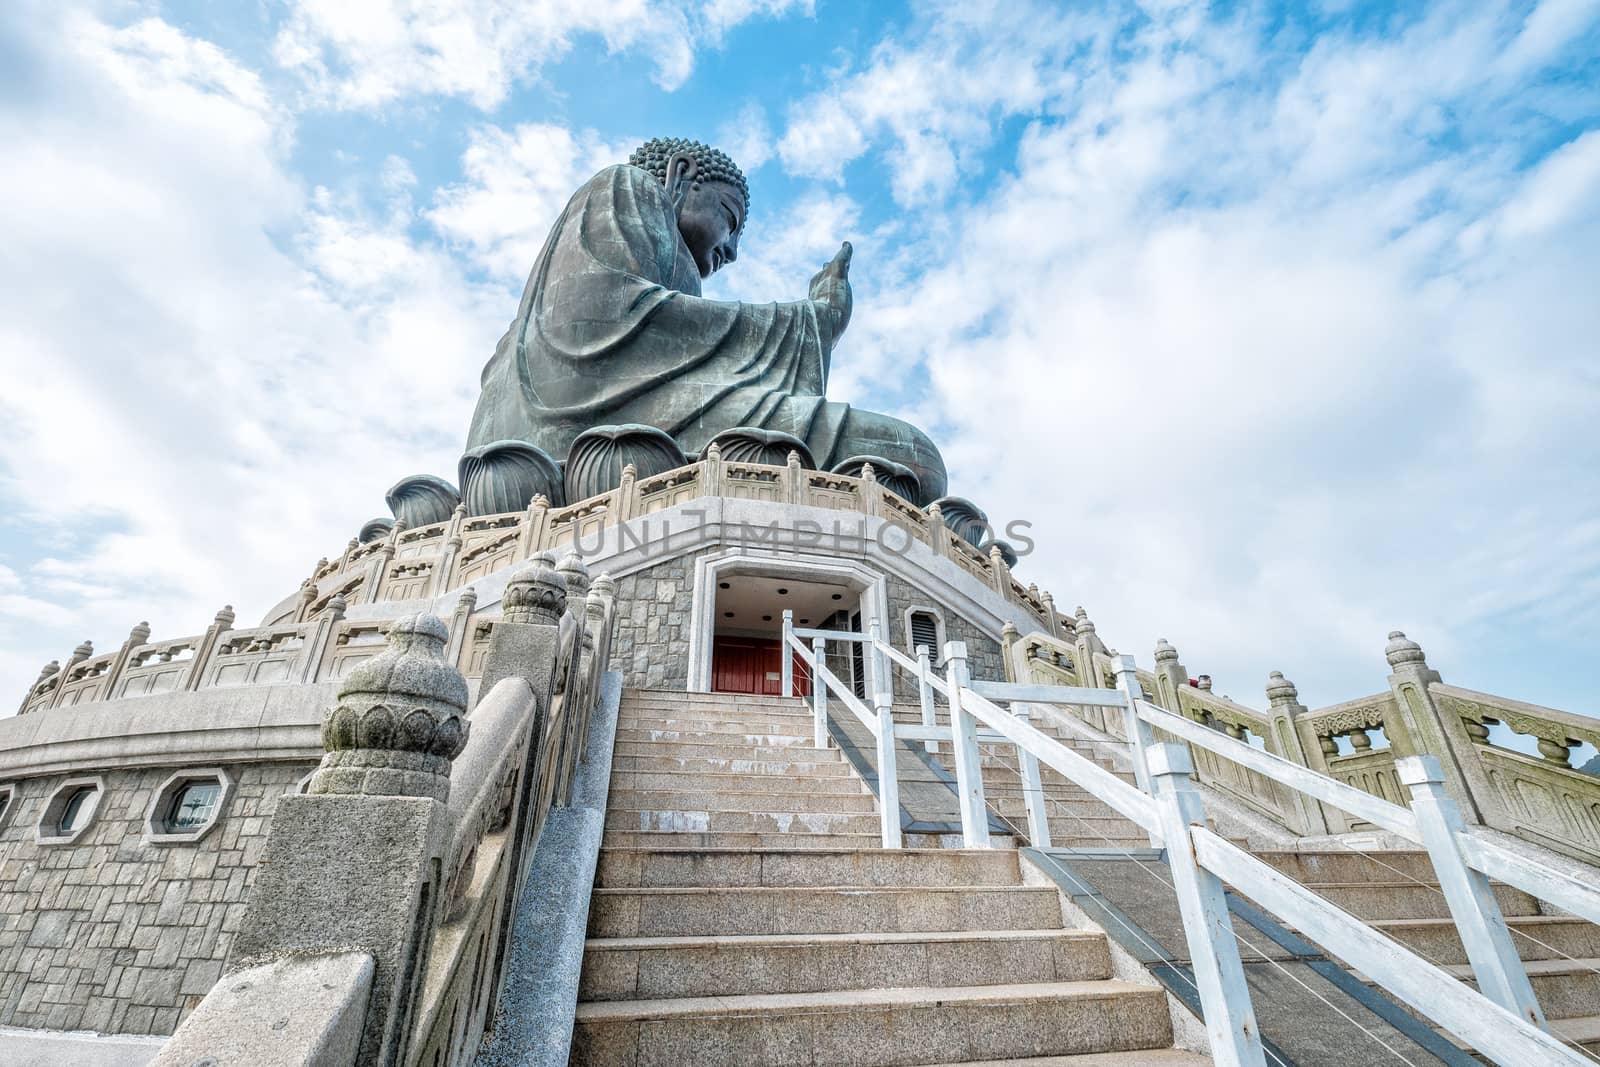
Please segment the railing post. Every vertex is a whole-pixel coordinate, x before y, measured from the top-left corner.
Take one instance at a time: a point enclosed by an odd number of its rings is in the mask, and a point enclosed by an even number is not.
[[[917,675],[922,724],[927,727],[937,726],[933,689],[929,679],[931,671],[930,651],[927,645],[918,645],[916,650],[918,666]],[[932,739],[925,741],[925,750],[931,754],[937,752],[937,742]]]
[[[878,690],[873,693],[877,727],[877,766],[879,785],[880,819],[882,847],[895,850],[902,846],[895,728],[891,702],[886,692]]]
[[[827,687],[822,677],[821,667],[825,666],[824,660],[826,646],[823,638],[814,638],[812,643],[813,661],[817,669],[813,669],[812,690],[812,702],[814,721],[814,748],[823,749],[828,748],[829,738],[827,723]]]
[[[1017,751],[1030,845],[1035,848],[1044,849],[1051,847],[1051,836],[1049,826],[1047,801],[1044,796],[1038,760],[1033,754],[1018,746]],[[1016,717],[1026,720],[1031,718],[1029,704],[1014,702],[1011,709]]]
[[[961,816],[964,848],[991,848],[982,774],[981,756],[976,735],[976,719],[963,709],[963,689],[970,681],[966,664],[967,648],[963,641],[946,642],[943,654],[947,665],[946,679],[948,684],[953,758],[957,777],[959,809]]]
[[[867,635],[869,639],[863,649],[862,663],[866,676],[864,689],[869,701],[873,700],[875,695],[882,686],[882,672],[883,664],[877,648],[878,643],[881,639],[881,624],[875,616],[868,620]]]
[[[1178,902],[1214,1063],[1220,1067],[1265,1067],[1259,1033],[1222,886],[1215,874],[1197,864],[1189,827],[1204,824],[1203,800],[1190,777],[1193,767],[1187,748],[1176,743],[1153,744],[1148,752],[1150,773],[1155,789],[1159,824]]]
[[[876,615],[869,622],[869,643],[864,651],[869,683],[869,696],[875,710],[877,725],[877,753],[882,844],[886,848],[901,848],[897,755],[894,731],[892,676],[887,659],[879,649],[883,627]]]
[[[793,639],[793,609],[785,609],[782,614],[782,632],[780,644],[781,668],[781,677],[780,692],[783,697],[794,696],[793,658],[794,654],[790,644]]]
[[[1150,725],[1138,714],[1137,703],[1144,695],[1137,677],[1133,656],[1123,654],[1112,658],[1117,689],[1124,695],[1124,732],[1130,746],[1130,754],[1137,787],[1148,795],[1152,792],[1148,759],[1151,746],[1155,743]],[[1150,843],[1154,848],[1160,843],[1152,832]]]
[[[1437,757],[1448,789],[1458,805],[1464,822],[1507,828],[1498,794],[1479,760],[1478,751],[1459,716],[1440,708],[1428,688],[1441,677],[1428,666],[1421,648],[1401,631],[1392,631],[1385,649],[1386,658],[1392,670],[1388,680],[1406,737],[1399,737],[1389,722],[1384,725],[1397,758],[1415,753]]]
[[[1411,792],[1411,808],[1481,992],[1495,1003],[1539,1027],[1548,1028],[1487,876],[1467,866],[1456,839],[1465,826],[1458,806],[1448,792],[1442,767],[1434,756],[1422,755],[1396,759],[1397,777]]]

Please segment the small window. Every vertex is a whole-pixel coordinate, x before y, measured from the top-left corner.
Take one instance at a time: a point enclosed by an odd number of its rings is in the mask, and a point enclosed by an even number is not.
[[[90,804],[96,791],[93,787],[84,786],[76,789],[68,795],[62,808],[55,827],[55,836],[67,836],[87,825]]]
[[[14,787],[9,785],[0,785],[0,829],[4,828],[14,807],[15,793]]]
[[[916,611],[910,614],[910,627],[911,651],[914,656],[918,648],[924,646],[928,649],[932,659],[937,661],[939,657],[937,618],[929,612]]]
[[[222,768],[201,768],[181,771],[169,777],[158,790],[147,812],[145,842],[149,844],[177,844],[198,842],[219,822],[233,787],[233,779]]]
[[[42,844],[71,844],[93,825],[104,792],[104,780],[98,777],[80,777],[62,782],[46,802],[36,829],[36,840]]]
[[[201,828],[210,821],[220,801],[222,789],[220,782],[213,779],[184,783],[173,796],[164,823],[166,833],[189,833]]]

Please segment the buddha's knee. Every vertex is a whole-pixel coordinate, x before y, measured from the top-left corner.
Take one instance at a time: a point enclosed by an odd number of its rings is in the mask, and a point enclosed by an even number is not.
[[[917,477],[919,485],[917,504],[925,505],[946,494],[947,474],[941,454],[930,438],[916,426],[888,415],[851,406],[833,453],[836,462],[851,456],[877,456],[909,467]]]

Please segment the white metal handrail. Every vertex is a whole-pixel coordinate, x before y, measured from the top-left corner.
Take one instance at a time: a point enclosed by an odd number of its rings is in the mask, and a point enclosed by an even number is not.
[[[886,848],[899,846],[894,737],[951,739],[966,846],[989,847],[977,730],[1017,747],[1035,845],[1049,840],[1037,770],[1040,760],[1148,831],[1153,845],[1165,842],[1215,1063],[1254,1066],[1265,1062],[1222,886],[1225,880],[1490,1058],[1506,1064],[1582,1064],[1588,1062],[1549,1032],[1488,882],[1491,876],[1600,922],[1600,894],[1572,877],[1519,855],[1465,827],[1431,757],[1404,758],[1396,763],[1413,797],[1410,811],[1217,733],[1142,700],[1131,657],[1115,657],[1118,691],[974,681],[967,676],[964,643],[945,645],[946,678],[933,675],[925,648],[914,661],[879,638],[876,620],[865,635],[836,631],[795,631],[786,612],[784,630],[785,693],[791,692],[789,649],[798,650],[820,681],[812,690],[822,737],[828,690],[838,692],[865,723],[866,707],[822,663],[825,640],[861,642],[876,716],[880,794]],[[1208,829],[1186,747],[1153,742],[1156,727],[1426,847],[1481,991],[1475,990]],[[1138,785],[1130,784],[1035,728],[1026,718],[1030,703],[1122,706]],[[895,665],[916,675],[923,698],[923,726],[896,727],[890,714],[889,675]],[[931,697],[946,696],[950,726],[934,726]],[[1012,702],[1010,713],[994,701]],[[814,639],[806,651],[800,637]]]

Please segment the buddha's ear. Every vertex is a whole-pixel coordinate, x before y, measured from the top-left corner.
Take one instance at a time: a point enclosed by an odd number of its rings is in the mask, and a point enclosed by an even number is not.
[[[697,173],[698,167],[692,156],[686,153],[680,152],[673,155],[668,161],[666,169],[666,190],[676,212],[681,211],[684,201]]]

